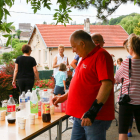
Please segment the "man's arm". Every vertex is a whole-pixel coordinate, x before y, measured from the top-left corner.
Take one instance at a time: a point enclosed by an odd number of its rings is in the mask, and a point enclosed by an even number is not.
[[[58,103],[63,103],[66,99],[67,101],[68,96],[68,92],[66,93],[65,94],[60,96],[56,96],[52,99],[52,103],[57,107],[58,107]]]
[[[70,65],[75,69],[76,67],[76,63],[79,62],[75,59],[74,58]]]
[[[100,82],[102,83],[102,84],[99,90],[98,94],[96,98],[98,102],[96,103],[103,103],[104,104],[107,100],[109,96],[113,86],[113,84],[111,80],[104,80]]]
[[[57,56],[56,56],[53,61],[53,68],[56,68],[60,66],[58,65],[57,64]]]
[[[67,57],[67,66],[69,66],[69,62]]]
[[[86,112],[81,119],[82,119],[81,125],[84,126],[88,126],[92,125],[93,121],[94,123],[94,119],[95,119],[97,114],[100,110],[107,100],[109,96],[113,86],[113,84],[111,80],[102,80],[101,82],[102,84],[100,88],[97,96],[96,99],[93,104],[89,110],[89,111]]]

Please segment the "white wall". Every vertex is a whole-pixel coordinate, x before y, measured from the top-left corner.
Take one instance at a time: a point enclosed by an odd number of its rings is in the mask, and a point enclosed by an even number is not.
[[[30,37],[22,37],[21,35],[20,40],[27,40],[28,41]]]
[[[43,70],[45,65],[48,65],[48,62],[46,62],[45,57],[45,51],[48,52],[48,50],[44,45],[43,41],[42,41],[41,37],[40,37],[38,32],[35,32],[35,33],[30,43],[32,50],[31,56],[34,57],[37,63],[37,69],[39,70]],[[48,59],[48,56],[47,57]]]
[[[112,47],[114,48],[103,48],[106,49],[111,55],[112,53],[115,57],[117,63],[117,59],[119,58],[123,58],[121,59],[125,60],[129,54],[123,47],[121,48],[116,48]]]

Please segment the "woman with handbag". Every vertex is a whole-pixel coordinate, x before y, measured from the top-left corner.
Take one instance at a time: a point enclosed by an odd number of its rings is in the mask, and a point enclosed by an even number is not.
[[[128,47],[129,53],[132,57],[132,59],[126,59],[121,65],[115,76],[115,80],[120,83],[123,78],[123,83],[120,95],[119,105],[120,103],[119,110],[119,140],[128,140],[127,134],[128,132],[130,122],[132,115],[134,115],[136,122],[138,132],[140,133],[140,94],[139,96],[140,90],[140,49],[140,37],[133,35],[132,37],[128,39]]]

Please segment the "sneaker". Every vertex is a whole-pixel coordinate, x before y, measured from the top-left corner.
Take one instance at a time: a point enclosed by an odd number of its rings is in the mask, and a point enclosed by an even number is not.
[[[74,123],[74,118],[72,117],[70,117],[69,120],[71,123]]]
[[[132,133],[130,132],[128,132],[127,136],[130,137],[132,137]]]

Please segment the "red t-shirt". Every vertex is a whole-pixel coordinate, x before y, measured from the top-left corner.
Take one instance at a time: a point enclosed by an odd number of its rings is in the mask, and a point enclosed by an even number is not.
[[[87,112],[92,105],[95,100],[99,90],[101,86],[101,81],[103,80],[110,79],[114,84],[114,77],[113,62],[112,58],[108,52],[104,49],[99,46],[96,46],[85,58],[81,60],[75,71],[75,73],[74,77],[73,77],[70,85],[68,97],[67,104],[66,114],[77,118],[81,118],[85,112]],[[108,99],[101,109],[98,113],[96,119],[99,120],[113,120],[114,118],[114,88],[112,88],[112,90]]]

